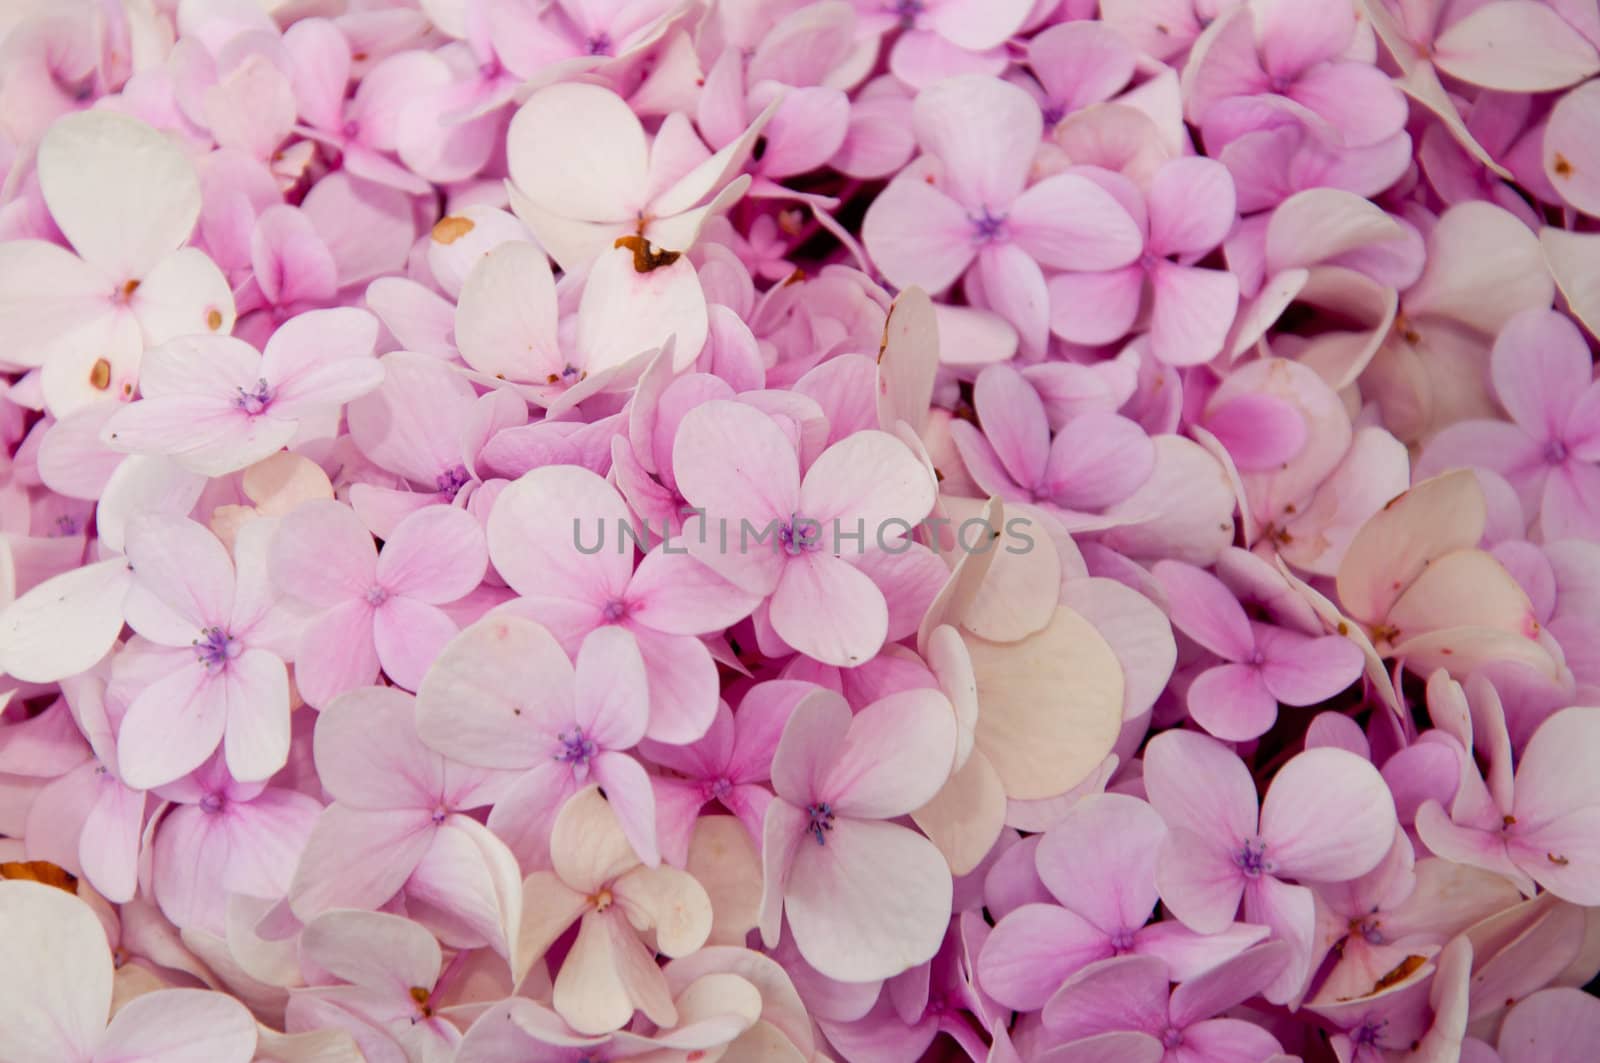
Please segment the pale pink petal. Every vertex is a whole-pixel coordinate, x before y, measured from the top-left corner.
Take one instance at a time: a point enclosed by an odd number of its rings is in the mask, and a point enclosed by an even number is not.
[[[1261,666],[1261,675],[1267,687],[1280,702],[1295,706],[1312,705],[1332,697],[1359,679],[1364,667],[1363,654],[1354,642],[1336,635],[1313,639],[1285,629],[1260,625],[1255,627],[1256,642],[1265,659]]]
[[[1163,903],[1182,923],[1199,933],[1214,934],[1232,924],[1244,892],[1246,880],[1233,860],[1234,848],[1174,825],[1159,851],[1155,882]]]
[[[528,601],[535,617],[547,601],[553,609],[569,602],[598,608],[622,595],[631,574],[634,549],[626,533],[635,526],[617,490],[595,474],[577,465],[552,465],[533,470],[501,492],[487,521],[488,551],[498,573]]]
[[[349,910],[329,913],[312,920],[301,936],[301,947],[310,961],[347,982],[368,988],[388,990],[398,997],[409,993],[411,987],[432,988],[441,968],[441,953],[437,940],[421,926],[395,915]]]
[[[296,688],[306,703],[322,709],[336,696],[358,687],[369,685],[377,678],[380,666],[373,635],[373,609],[364,599],[353,599],[332,607],[308,622],[303,630],[294,658]]]
[[[1229,272],[1158,262],[1152,273],[1151,346],[1156,357],[1169,365],[1186,366],[1208,362],[1219,352],[1234,318],[1239,292],[1238,279]]]
[[[807,471],[799,491],[799,514],[823,523],[822,544],[833,545],[832,536],[864,531],[867,545],[853,549],[856,554],[907,533],[896,521],[914,525],[931,511],[937,487],[926,467],[900,439],[886,432],[869,430],[856,433],[823,451]],[[842,541],[835,546],[836,552],[850,556]]]
[[[1166,1053],[1163,1043],[1155,1037],[1148,1034],[1129,1031],[1117,1031],[1077,1039],[1047,1051],[1038,1057],[1041,1063],[1160,1063]],[[996,1054],[997,1061],[1007,1058]]]
[[[1568,708],[1554,714],[1544,721],[1529,740],[1518,761],[1515,794],[1515,809],[1519,822],[1534,827],[1580,808],[1598,804],[1594,776],[1583,768],[1583,759],[1575,751],[1589,748],[1600,725],[1600,714],[1589,708]]]
[[[715,712],[718,684],[717,666],[705,643],[693,636],[667,635],[641,626],[631,629],[647,671],[650,702],[650,717],[646,735],[657,741],[678,743],[694,741],[704,734]]]
[[[644,206],[648,143],[639,120],[621,98],[603,86],[566,82],[536,92],[518,111],[508,130],[506,152],[512,181],[537,205],[568,218],[620,222]],[[551,155],[552,144],[572,145],[571,150]]]
[[[1113,951],[1106,933],[1070,910],[1046,904],[1025,904],[1004,916],[984,942],[976,972],[984,991],[1006,1007],[1026,1011],[1039,1010],[1070,975],[1091,963],[1108,958]]]
[[[889,819],[925,805],[945,782],[954,758],[956,738],[954,712],[948,700],[935,690],[921,689],[891,694],[862,709],[851,721],[842,751],[820,779],[816,797],[829,803],[839,814],[856,818]]]
[[[1571,462],[1553,471],[1546,480],[1540,504],[1540,522],[1545,536],[1551,539],[1593,539],[1600,534],[1600,466]]]
[[[349,694],[323,711],[317,719],[314,748],[317,769],[327,792],[347,807],[369,809],[425,809],[431,812],[443,794],[445,765],[442,756],[420,743],[413,722],[413,698],[407,693],[387,688],[368,688]]]
[[[889,977],[934,957],[948,925],[952,888],[949,870],[942,855],[926,838],[892,823],[837,819],[821,846],[803,835],[788,873],[784,903],[796,944],[808,963],[826,976],[848,982]]]
[[[433,604],[443,604],[460,599],[480,583],[488,560],[482,526],[469,513],[453,507],[435,506],[422,510],[403,519],[388,536],[377,564],[377,583],[391,593]]]
[[[1511,319],[1496,339],[1490,361],[1494,392],[1513,420],[1536,439],[1558,439],[1565,430],[1572,411],[1592,380],[1592,368],[1588,347],[1576,325],[1568,317],[1549,311],[1528,311]]]
[[[1259,992],[1270,1002],[1282,1003],[1294,997],[1304,988],[1310,969],[1316,926],[1316,898],[1310,887],[1288,884],[1268,874],[1249,881],[1244,900],[1244,919],[1249,923],[1269,926],[1273,932],[1273,940],[1246,953],[1230,962],[1247,968],[1253,954],[1263,957],[1286,944],[1291,952],[1285,965],[1280,956],[1276,977],[1271,976],[1271,961],[1263,964],[1266,969],[1258,972],[1260,977],[1272,977],[1272,982]],[[1227,997],[1232,984],[1227,988],[1217,986],[1217,995]]]
[[[111,278],[59,245],[31,240],[8,240],[0,250],[0,323],[5,335],[3,351],[7,360],[26,367],[47,364],[57,350],[81,349],[102,350],[111,346],[120,331],[129,346],[140,344],[137,323],[107,304]]]
[[[393,899],[429,848],[437,829],[428,813],[416,810],[371,811],[334,804],[321,814],[296,867],[287,897],[296,916],[305,922],[326,911],[337,908],[375,909]]]
[[[1226,168],[1213,160],[1197,156],[1173,160],[1157,171],[1146,197],[1149,214],[1149,249],[1159,256],[1200,255],[1220,245],[1229,234],[1236,218],[1233,181]]]
[[[1195,722],[1215,737],[1230,742],[1245,742],[1259,737],[1267,732],[1277,720],[1278,701],[1264,683],[1261,669],[1248,664],[1224,664],[1204,671],[1192,681],[1186,695],[1186,704]]]
[[[695,557],[732,582],[756,593],[771,593],[784,567],[771,545],[747,542],[749,538],[764,532],[772,521],[788,522],[796,513],[800,497],[798,459],[794,447],[772,418],[750,406],[717,399],[694,408],[681,422],[674,445],[672,467],[681,492],[689,504],[702,510],[709,532],[703,537],[686,532],[686,545]],[[724,550],[716,541],[725,528],[729,543],[739,541],[740,550]]]
[[[1364,759],[1341,749],[1325,748],[1306,751],[1291,759],[1275,776],[1261,807],[1261,835],[1280,874],[1318,881],[1343,881],[1360,876],[1378,865],[1392,844],[1397,821],[1393,800],[1377,769]]]
[[[1046,886],[1061,903],[1108,934],[1139,928],[1147,921],[1157,901],[1154,879],[1157,852],[1166,829],[1159,815],[1146,803],[1120,794],[1100,794],[1085,798],[1043,837],[1036,854],[1037,870]]]
[[[87,903],[55,887],[24,881],[6,881],[0,890],[0,1021],[6,1032],[6,1051],[20,1063],[60,1063],[64,1060],[89,1060],[102,1035],[113,997],[111,956],[104,927]]]
[[[1149,479],[1155,463],[1155,450],[1146,432],[1135,423],[1118,415],[1100,411],[1088,411],[1072,419],[1058,432],[1051,444],[1041,489],[1048,500],[1071,510],[1099,510],[1128,498]]]
[[[941,191],[913,178],[891,182],[873,201],[862,223],[862,240],[878,269],[891,283],[902,287],[916,285],[933,294],[941,293],[960,277],[977,253],[971,222],[964,208]]]
[[[804,553],[787,561],[771,598],[771,619],[774,631],[796,650],[823,663],[843,667],[859,665],[874,656],[883,645],[888,629],[888,608],[882,593],[869,577],[848,562],[822,553]]]
[[[158,1059],[175,1063],[247,1063],[254,1058],[257,1038],[255,1020],[242,1004],[225,994],[195,989],[173,989],[144,994],[129,1002],[113,1018],[93,1059],[95,1063],[114,1063],[134,1059]]]
[[[963,76],[947,79],[918,93],[913,110],[913,128],[922,147],[945,164],[947,185],[955,199],[972,212],[987,208],[998,214],[1010,206],[1023,189],[1034,154],[1042,136],[1042,119],[1037,105],[1022,89],[993,77]]]
[[[585,638],[577,656],[574,691],[575,720],[586,734],[606,749],[625,750],[636,744],[645,733],[647,718],[647,682],[645,665],[633,635],[618,627],[605,625]]]
[[[1250,1021],[1242,1019],[1221,1018],[1195,1023],[1184,1030],[1185,1056],[1197,1063],[1230,1063],[1235,1060],[1246,1059],[1272,1060],[1278,1063],[1289,1058],[1281,1053],[1281,1043],[1266,1029]]]
[[[595,758],[592,767],[594,781],[600,785],[630,845],[640,861],[651,868],[657,866],[661,859],[656,826],[656,803],[649,776],[634,758],[620,753],[604,752]]]
[[[1593,47],[1550,7],[1527,0],[1498,0],[1481,6],[1448,27],[1435,41],[1431,58],[1440,71],[1482,88],[1511,92],[1539,92],[1563,88],[1600,72],[1600,58]]]
[[[1577,988],[1558,987],[1540,991],[1518,1002],[1501,1025],[1497,1043],[1500,1057],[1510,1063],[1559,1063],[1564,1060],[1581,1058],[1600,1037],[1600,1002]]]
[[[1247,661],[1255,650],[1255,636],[1247,616],[1235,597],[1220,580],[1201,569],[1175,561],[1160,561],[1151,570],[1167,594],[1169,615],[1177,628],[1204,647],[1230,661]]]
[[[653,354],[671,342],[675,369],[684,370],[700,355],[710,331],[707,301],[694,267],[686,257],[642,273],[636,268],[634,254],[626,248],[611,248],[595,260],[588,273],[578,313],[575,343],[578,365],[590,375],[622,367],[642,356]]]
[[[416,599],[397,596],[387,600],[374,611],[372,633],[376,654],[386,674],[397,686],[414,691],[421,683],[429,668],[459,629],[455,621],[439,607]]]
[[[1145,270],[1136,264],[1122,269],[1099,272],[1078,273],[1064,272],[1051,277],[1048,283],[1051,312],[1050,327],[1054,334],[1072,342],[1087,344],[1106,344],[1120,339],[1130,331],[1138,315],[1145,284]]]
[[[1136,1031],[1157,1034],[1164,1033],[1168,1025],[1167,972],[1159,959],[1141,956],[1121,956],[1095,963],[1072,976],[1044,1006],[1044,1021],[1047,1029],[1058,1039],[1070,1041],[1114,1031]]]
[[[848,705],[842,697],[829,690],[813,688],[791,709],[771,761],[771,780],[779,796],[794,804],[805,805],[818,799],[825,774],[843,751],[852,716]]]
[[[129,707],[119,732],[119,758],[122,777],[130,787],[145,789],[171,782],[199,766],[220,745],[229,715],[224,678],[208,674],[203,665],[189,663],[145,688]]]
[[[1044,276],[1037,262],[1020,245],[1013,243],[988,243],[979,252],[977,271],[986,305],[1009,321],[1019,332],[1024,349],[1042,349],[1047,340],[1050,315],[1049,295]]]
[[[301,313],[282,324],[266,343],[261,362],[261,375],[275,388],[272,409],[281,416],[293,418],[350,401],[376,389],[383,379],[383,367],[371,358],[378,336],[379,322],[370,312],[345,307]]]
[[[282,591],[315,606],[334,606],[363,595],[374,585],[378,552],[371,536],[350,507],[331,500],[306,502],[281,520],[272,542],[270,562],[272,579]]]
[[[142,279],[157,262],[187,239],[200,213],[200,187],[193,167],[176,143],[136,118],[98,108],[66,116],[53,124],[39,146],[37,161],[40,189],[56,224],[85,259],[110,273],[114,283]]]
[[[203,251],[188,246],[164,257],[149,271],[128,303],[138,321],[147,345],[159,344],[183,335],[227,334],[235,325],[235,303],[227,281],[222,272]]]
[[[640,624],[670,634],[696,636],[717,633],[749,615],[759,600],[741,592],[702,563],[674,549],[657,547],[642,559],[627,587],[628,616]]]
[[[485,767],[526,769],[549,761],[550,736],[573,723],[573,668],[559,642],[543,627],[519,616],[489,616],[462,631],[441,653],[417,690],[416,729],[429,746],[461,762]]]
[[[1008,364],[987,368],[978,375],[973,391],[973,403],[987,439],[1012,479],[1017,483],[1031,487],[1040,483],[1045,473],[1045,461],[1050,451],[1050,427],[1046,419],[1044,406],[1037,393],[1024,377]]]
[[[549,374],[561,374],[564,364],[557,335],[558,308],[556,290],[547,258],[538,246],[524,242],[505,242],[481,257],[468,273],[461,291],[455,318],[455,337],[463,361],[480,372],[529,383],[545,383]]]
[[[1109,99],[1132,80],[1138,56],[1126,37],[1111,26],[1088,21],[1058,23],[1028,41],[1028,64],[1045,89],[1051,100],[1069,114],[1083,107]]]
[[[240,781],[258,781],[266,779],[283,767],[287,759],[290,745],[289,695],[287,671],[282,660],[265,649],[249,649],[226,666],[222,675],[227,707],[227,723],[224,748],[229,772]]]
[[[1043,266],[1059,269],[1090,271],[1117,269],[1131,264],[1144,248],[1144,237],[1137,222],[1110,193],[1089,179],[1075,174],[1059,174],[1033,185],[1015,201],[1005,223],[1013,239]],[[1159,253],[1175,253],[1185,247]],[[1228,215],[1232,218],[1230,199]]]

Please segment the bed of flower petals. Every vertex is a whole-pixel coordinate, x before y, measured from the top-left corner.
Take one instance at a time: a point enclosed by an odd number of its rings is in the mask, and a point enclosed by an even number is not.
[[[1600,6],[1589,0],[5,0],[0,26],[0,1063],[919,1063],[1584,1063],[1600,1049],[1600,724]]]

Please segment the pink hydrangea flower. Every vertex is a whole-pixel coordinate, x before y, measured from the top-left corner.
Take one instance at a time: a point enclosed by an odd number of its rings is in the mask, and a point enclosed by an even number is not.
[[[932,958],[941,944],[950,909],[950,877],[943,857],[927,838],[888,821],[922,806],[942,787],[954,754],[955,716],[947,700],[935,690],[916,690],[888,696],[852,715],[843,698],[823,690],[809,696],[793,709],[773,757],[773,782],[777,798],[768,808],[764,825],[761,929],[763,941],[775,945],[784,919],[803,957],[822,973],[845,982],[889,977]]]

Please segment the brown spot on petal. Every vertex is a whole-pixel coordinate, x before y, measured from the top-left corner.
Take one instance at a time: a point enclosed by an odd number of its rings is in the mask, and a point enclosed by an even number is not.
[[[100,358],[92,365],[88,383],[97,390],[106,390],[111,384],[111,364],[106,358]]]
[[[1563,178],[1569,178],[1574,174],[1575,170],[1571,162],[1561,152],[1556,152],[1553,159],[1552,168],[1556,175]]]
[[[783,281],[782,287],[787,287],[802,282],[807,278],[804,270],[797,268]]]
[[[797,236],[801,233],[803,225],[803,215],[797,210],[785,210],[778,213],[777,222],[781,231],[790,236]]]
[[[1418,955],[1408,955],[1404,960],[1374,983],[1373,994],[1378,993],[1404,980],[1421,967],[1426,961],[1425,957]]]
[[[30,881],[57,888],[69,893],[76,894],[76,877],[54,863],[40,860],[36,861],[0,862],[0,879]]]
[[[130,279],[123,285],[121,290],[124,298],[130,297],[137,291],[141,284],[140,279]]]
[[[626,235],[615,240],[614,248],[625,248],[633,253],[633,265],[637,273],[647,273],[659,268],[672,265],[680,256],[680,252],[655,249],[644,237],[636,235]]]
[[[431,1017],[433,1013],[429,1002],[431,994],[430,989],[414,986],[409,989],[410,996],[418,1006],[420,1013],[425,1017]]]
[[[596,911],[602,913],[607,911],[612,904],[614,899],[610,889],[603,888],[595,894],[589,897],[589,901],[594,907]]]
[[[214,307],[207,311],[206,322],[208,329],[215,331],[221,328],[223,321],[223,316],[219,310]]]
[[[1518,819],[1513,815],[1507,814],[1503,816],[1502,824],[1504,829],[1516,825]]]
[[[1547,852],[1547,859],[1552,865],[1564,867],[1570,863],[1570,859],[1562,855]]]
[[[438,221],[431,230],[431,236],[434,241],[444,245],[450,245],[463,236],[471,232],[475,227],[475,223],[468,218],[457,216],[446,216]]]

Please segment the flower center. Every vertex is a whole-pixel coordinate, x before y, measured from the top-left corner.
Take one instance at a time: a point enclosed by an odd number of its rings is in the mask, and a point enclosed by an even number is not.
[[[613,599],[606,602],[601,611],[603,620],[609,624],[618,623],[627,618],[629,612],[627,603],[620,599]]]
[[[589,37],[586,42],[587,54],[592,55],[602,55],[609,56],[613,54],[613,42],[608,33],[602,31]]]
[[[707,799],[715,799],[720,800],[726,797],[732,790],[732,782],[725,777],[719,777],[712,782],[707,789]]]
[[[820,549],[821,528],[818,522],[794,513],[788,523],[777,530],[776,539],[786,553],[791,556]]]
[[[265,411],[273,400],[273,390],[264,379],[258,379],[253,388],[247,391],[244,387],[236,388],[237,394],[233,401],[235,407],[251,416],[258,415]]]
[[[199,805],[202,810],[209,814],[216,814],[223,810],[225,803],[224,797],[220,794],[209,792],[202,796]]]
[[[590,897],[589,900],[594,907],[596,911],[602,913],[606,912],[613,903],[614,899],[611,891],[607,888],[601,888],[598,892]]]
[[[918,17],[925,9],[924,0],[895,0],[890,7],[890,12],[898,17],[900,28],[907,30],[915,29]]]
[[[1371,944],[1384,944],[1386,939],[1381,929],[1381,923],[1375,919],[1360,923],[1359,931],[1364,939]]]
[[[825,833],[832,830],[835,816],[829,803],[824,802],[808,805],[806,809],[809,819],[807,830],[815,839],[819,845],[825,844]]]
[[[439,474],[436,478],[436,489],[452,501],[463,486],[471,481],[471,475],[464,466],[459,464]]]
[[[1047,131],[1051,129],[1065,117],[1065,110],[1063,104],[1051,103],[1042,108],[1043,123]]]
[[[973,227],[975,243],[986,243],[996,241],[1004,238],[1006,234],[1005,226],[1006,218],[1003,214],[997,217],[985,208],[981,216],[971,219]]]
[[[434,809],[431,815],[431,820],[435,825],[439,825],[443,824],[450,814],[450,810],[441,804]]]
[[[1564,442],[1558,439],[1552,439],[1546,444],[1543,453],[1546,463],[1552,465],[1560,465],[1566,462],[1569,454],[1568,448]]]
[[[578,768],[585,768],[598,751],[594,741],[585,734],[582,729],[574,727],[570,732],[563,732],[557,736],[561,746],[553,756],[556,761],[571,764]]]
[[[1184,1043],[1184,1037],[1182,1029],[1174,1026],[1169,1026],[1163,1033],[1161,1039],[1164,1046],[1168,1049],[1174,1049],[1180,1046]]]
[[[376,607],[380,606],[389,599],[389,592],[381,586],[375,584],[367,589],[364,596],[367,603],[371,606]]]
[[[202,628],[201,637],[192,641],[198,661],[210,672],[219,671],[242,652],[242,646],[230,634],[220,627]]]
[[[1128,952],[1133,947],[1135,931],[1125,927],[1118,930],[1110,936],[1110,943],[1115,951],[1119,954]]]
[[[1376,1047],[1378,1040],[1387,1024],[1387,1020],[1367,1019],[1362,1024],[1351,1036],[1354,1044]]]
[[[1270,874],[1274,869],[1273,863],[1265,858],[1267,844],[1259,838],[1252,838],[1245,841],[1233,859],[1244,875],[1250,878],[1259,878],[1263,873]]]

